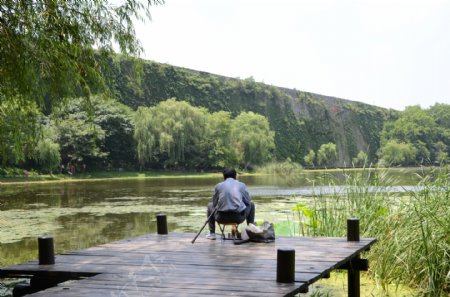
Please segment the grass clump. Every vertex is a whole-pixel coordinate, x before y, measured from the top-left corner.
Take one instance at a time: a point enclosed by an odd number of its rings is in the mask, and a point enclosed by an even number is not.
[[[298,163],[291,161],[290,158],[289,158],[282,162],[274,162],[268,163],[263,166],[259,167],[256,168],[256,172],[259,173],[267,174],[282,175],[293,175],[301,173],[303,171],[303,167]]]
[[[360,228],[362,237],[376,237],[378,241],[367,255],[371,264],[371,274],[384,289],[391,284],[406,285],[416,289],[419,296],[447,296],[450,292],[449,280],[450,276],[450,193],[448,168],[436,168],[428,170],[423,170],[419,177],[420,181],[414,189],[395,193],[389,186],[395,183],[387,170],[354,172],[345,175],[345,186],[336,187],[330,182],[332,193],[316,193],[308,203],[301,203],[292,208],[297,233],[304,236],[345,236],[347,217],[360,217]]]

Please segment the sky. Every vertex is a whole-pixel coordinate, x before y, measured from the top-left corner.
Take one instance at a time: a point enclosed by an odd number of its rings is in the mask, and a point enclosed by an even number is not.
[[[166,0],[164,5],[151,8],[152,20],[145,23],[136,24],[136,32],[145,50],[143,58],[159,62],[236,78],[253,78],[258,82],[362,102],[382,107],[404,110],[405,106],[419,105],[424,109],[438,102],[450,104],[450,1],[432,0],[423,1],[409,0],[276,0]]]

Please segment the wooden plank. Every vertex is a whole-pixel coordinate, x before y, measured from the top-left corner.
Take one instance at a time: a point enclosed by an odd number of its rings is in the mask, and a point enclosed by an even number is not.
[[[60,287],[56,287],[30,295],[28,296],[39,297],[57,296],[72,297],[88,296],[91,297],[107,297],[140,296],[144,296],[149,297],[153,296],[158,297],[188,297],[209,296],[213,297],[228,296],[251,297],[256,297],[263,296],[271,297],[276,296],[272,293],[255,293],[250,291],[242,292],[229,290],[225,291],[203,290],[205,291],[193,290],[154,290],[156,289],[151,290],[133,289],[123,290],[115,288],[108,289],[100,288],[79,288],[75,290],[69,289],[65,289]],[[285,296],[295,296],[295,294],[286,294]]]
[[[233,241],[228,241],[222,242],[221,240],[209,241],[199,239],[193,246],[187,239],[181,240],[174,240],[148,237],[148,241],[136,242],[126,242],[119,244],[107,244],[80,251],[118,249],[125,250],[142,249],[154,247],[163,247],[162,242],[163,244],[175,247],[180,247],[180,243],[185,246],[190,245],[198,248],[207,247],[214,243],[220,243],[224,246],[231,245]],[[342,240],[337,240],[329,239],[325,241],[320,241],[311,239],[310,241],[300,240],[296,240],[296,238],[278,238],[274,243],[263,244],[261,243],[248,243],[236,246],[236,247],[257,246],[286,245],[311,246],[331,246],[342,245],[351,247],[358,246],[365,246],[374,240],[362,240],[359,242],[349,242]]]
[[[168,279],[163,279],[162,281],[154,282],[150,279],[144,282],[140,281],[132,281],[126,282],[115,279],[120,276],[115,275],[111,280],[95,280],[95,277],[87,279],[74,283],[69,282],[60,284],[58,291],[61,293],[67,290],[80,292],[80,288],[106,291],[111,293],[115,292],[119,297],[119,293],[138,290],[142,293],[150,291],[155,294],[161,292],[172,292],[173,296],[178,296],[179,292],[190,292],[202,295],[236,295],[240,296],[244,295],[253,296],[289,296],[293,290],[297,291],[304,284],[279,284],[274,281],[268,282],[255,281],[239,279],[239,282],[234,282],[230,283],[227,278],[218,279],[214,282],[209,282],[212,280],[203,281],[196,279],[189,281],[180,282],[178,278]]]
[[[203,290],[212,290],[225,291],[230,289],[236,291],[245,291],[250,290],[254,292],[279,294],[282,293],[286,293],[297,287],[303,285],[299,283],[293,284],[280,284],[275,281],[269,282],[262,282],[258,280],[238,279],[240,280],[229,282],[229,279],[221,278],[209,279],[197,278],[189,280],[183,280],[178,277],[144,278],[141,280],[117,278],[117,275],[109,279],[95,279],[95,277],[83,280],[77,284],[83,287],[104,288],[112,287],[123,288],[137,287],[145,289],[152,289],[175,288],[180,289],[185,288]]]
[[[167,235],[146,235],[135,238],[119,241],[56,256],[56,263],[52,265],[38,265],[37,260],[0,269],[0,275],[36,275],[47,276],[62,275],[79,276],[96,275],[82,280],[65,282],[53,288],[34,294],[33,296],[142,296],[277,296],[292,296],[305,289],[308,285],[325,276],[332,270],[347,262],[369,248],[376,241],[372,239],[362,239],[358,242],[349,242],[344,238],[325,238],[279,237],[276,242],[267,244],[249,243],[242,245],[234,245],[229,241],[198,239],[194,246],[190,243],[194,234],[171,234]],[[278,248],[293,248],[296,252],[296,262],[295,283],[289,284],[276,283],[276,256]]]
[[[122,276],[132,275],[136,277],[140,275],[145,276],[143,277],[156,276],[162,277],[169,274],[183,278],[187,275],[191,278],[217,278],[242,279],[243,275],[246,279],[272,281],[276,279],[276,266],[270,270],[257,270],[254,268],[242,268],[238,269],[230,268],[222,268],[210,266],[206,267],[198,266],[194,267],[190,266],[186,266],[182,268],[178,267],[174,269],[167,267],[148,267],[144,268],[138,267],[130,267],[128,266],[116,271],[112,266],[109,273],[114,274],[118,274]],[[322,277],[320,276],[329,270],[325,269],[321,271],[296,271],[295,276],[296,281],[309,283],[312,279],[316,279]],[[53,276],[59,275],[62,276],[68,274],[57,272]],[[41,274],[35,273],[34,274],[44,276],[49,274],[45,272]],[[25,274],[32,274],[29,272]]]

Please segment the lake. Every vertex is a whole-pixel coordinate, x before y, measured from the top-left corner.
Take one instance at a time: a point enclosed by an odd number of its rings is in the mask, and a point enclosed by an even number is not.
[[[56,253],[83,248],[143,234],[156,232],[156,214],[163,213],[167,215],[169,232],[198,232],[206,218],[206,206],[211,198],[214,185],[222,180],[218,174],[217,177],[178,177],[71,182],[59,183],[44,183],[5,185],[0,186],[0,266],[18,263],[37,258],[37,237],[46,234],[54,235]],[[343,171],[323,172],[314,171],[292,177],[271,175],[243,176],[239,179],[247,184],[256,206],[256,221],[285,222],[291,215],[290,207],[311,197],[314,193],[331,191],[329,186],[322,186],[332,183],[339,184],[343,179]],[[398,178],[391,191],[403,191],[404,187],[415,184],[414,170],[394,170],[390,173]]]

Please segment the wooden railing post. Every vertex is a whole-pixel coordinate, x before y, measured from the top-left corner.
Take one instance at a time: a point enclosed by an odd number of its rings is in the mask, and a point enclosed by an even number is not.
[[[295,281],[295,249],[277,249],[277,276],[276,278],[277,282],[286,283],[291,283]]]
[[[164,235],[168,234],[167,219],[166,215],[164,214],[159,214],[156,216],[157,220],[157,234]]]
[[[348,297],[360,297],[360,270],[355,266],[360,260],[360,254],[350,261],[348,271]],[[347,221],[347,241],[360,241],[359,232],[359,218],[348,218]]]
[[[54,247],[53,237],[49,236],[40,236],[42,237],[38,237],[38,247],[39,261],[39,265],[48,265],[55,264]]]

